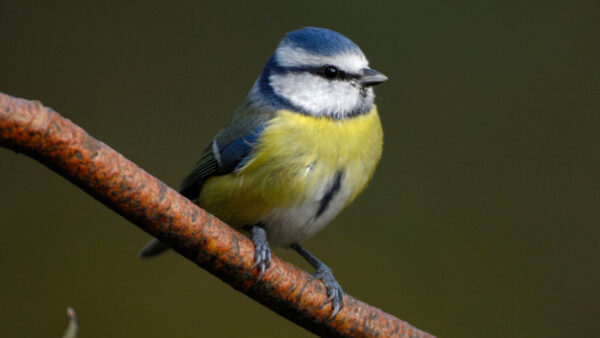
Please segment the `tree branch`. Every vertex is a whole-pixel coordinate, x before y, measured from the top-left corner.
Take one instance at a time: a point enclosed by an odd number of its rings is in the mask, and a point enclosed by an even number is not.
[[[245,294],[286,318],[319,335],[330,336],[432,337],[395,317],[346,295],[344,307],[333,320],[327,319],[332,310],[330,304],[325,305],[327,298],[323,284],[304,271],[273,256],[271,265],[260,282],[253,287],[257,274],[256,269],[252,269],[254,248],[250,240],[200,208],[140,168],[106,145],[87,134],[84,130],[38,102],[15,98],[0,92],[0,145],[28,155],[52,169],[140,228],[164,242],[185,257]]]

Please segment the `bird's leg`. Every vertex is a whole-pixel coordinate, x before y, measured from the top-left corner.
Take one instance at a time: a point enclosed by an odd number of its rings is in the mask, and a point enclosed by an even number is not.
[[[344,305],[344,293],[341,287],[333,275],[331,269],[307,250],[298,244],[291,244],[291,248],[298,252],[303,257],[316,269],[315,273],[313,275],[314,277],[322,280],[325,285],[327,290],[327,294],[329,297],[327,301],[332,303],[333,311],[330,317],[331,320]]]
[[[260,273],[258,278],[255,284],[259,282],[263,278],[265,269],[269,267],[271,262],[271,251],[267,239],[266,231],[262,226],[258,225],[253,225],[250,230],[251,234],[251,238],[254,244],[255,248],[255,262],[252,268],[258,267],[260,269]]]

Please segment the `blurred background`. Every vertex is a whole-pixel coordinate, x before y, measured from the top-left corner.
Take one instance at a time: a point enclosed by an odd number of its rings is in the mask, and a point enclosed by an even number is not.
[[[485,2],[408,1],[386,2],[347,1],[267,2],[114,2],[110,3],[1,1],[0,6],[0,91],[15,96],[42,101],[168,184],[176,188],[206,144],[226,122],[285,33],[304,26],[322,26],[341,32],[361,46],[374,68],[388,75],[391,80],[375,89],[386,136],[383,159],[368,190],[324,231],[304,244],[331,267],[346,292],[440,337],[594,337],[600,329],[600,268],[598,260],[600,207],[600,6],[597,1],[507,1]],[[53,172],[33,160],[2,148],[0,152],[0,208],[2,235],[0,239],[0,336],[59,337],[66,327],[65,307],[74,306],[80,318],[81,337],[281,337],[310,337],[310,333],[281,318],[172,252],[152,261],[140,261],[135,254],[150,237]],[[281,249],[275,253],[312,272],[311,268],[294,253]]]

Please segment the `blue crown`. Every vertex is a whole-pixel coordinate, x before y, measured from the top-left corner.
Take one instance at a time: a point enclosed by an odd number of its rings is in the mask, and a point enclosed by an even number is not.
[[[341,53],[342,52],[355,51],[360,52],[360,48],[356,44],[346,37],[339,33],[325,28],[307,27],[288,33],[281,43],[283,45],[290,44],[313,53],[329,56]]]

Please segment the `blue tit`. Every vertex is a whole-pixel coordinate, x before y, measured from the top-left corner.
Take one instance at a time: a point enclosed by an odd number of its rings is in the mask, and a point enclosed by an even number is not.
[[[205,149],[180,187],[180,193],[233,227],[247,229],[255,246],[255,265],[260,271],[259,281],[271,261],[270,245],[290,247],[299,253],[316,269],[315,276],[324,282],[335,315],[343,305],[344,294],[331,269],[299,244],[322,229],[363,191],[372,177],[382,153],[383,133],[374,99],[373,86],[386,81],[386,76],[370,68],[367,59],[359,47],[345,36],[328,29],[308,27],[288,33],[280,43],[246,97],[224,129],[220,131]],[[141,257],[153,256],[167,249],[166,245],[154,239],[140,252]]]

